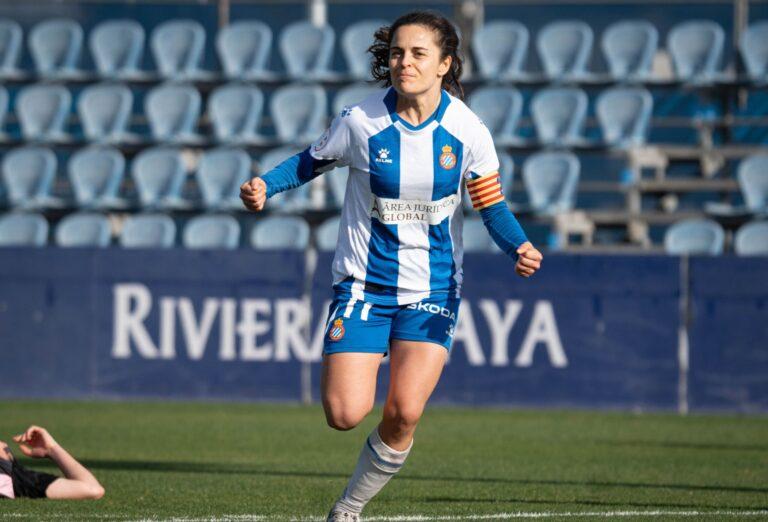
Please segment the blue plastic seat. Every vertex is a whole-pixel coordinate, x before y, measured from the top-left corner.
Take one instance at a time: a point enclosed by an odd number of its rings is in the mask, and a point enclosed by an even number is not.
[[[71,214],[62,219],[57,226],[55,232],[55,244],[60,247],[96,247],[103,248],[109,246],[111,237],[111,228],[109,220],[106,216],[99,214],[84,212]]]
[[[165,84],[152,89],[145,98],[145,113],[149,122],[152,135],[155,140],[166,142],[196,142],[201,139],[196,133],[197,122],[201,111],[201,98],[199,93],[192,85],[176,84]]]
[[[694,83],[705,83],[717,79],[719,66],[723,51],[725,36],[722,27],[714,22],[706,20],[693,20],[677,24],[668,35],[667,46],[672,56],[677,78]]]
[[[161,76],[170,79],[182,80],[201,79],[210,75],[201,69],[201,62],[204,54],[206,37],[205,30],[201,24],[193,20],[174,19],[161,24],[154,29],[150,38],[150,45],[155,63]]]
[[[487,23],[473,34],[472,43],[475,58],[480,74],[484,79],[491,80],[516,79],[527,76],[523,70],[527,53],[530,38],[528,29],[521,23],[509,20],[502,20]]]
[[[588,76],[587,68],[593,44],[593,33],[591,28],[584,22],[573,20],[562,20],[549,23],[539,32],[537,39],[537,49],[546,74],[550,78],[554,80],[565,79],[576,79]]]
[[[130,89],[124,85],[116,84],[102,84],[90,86],[83,90],[78,99],[77,109],[85,136],[89,141],[107,143],[117,143],[136,139],[128,134],[128,130],[133,104],[133,95]]]
[[[333,28],[327,25],[320,27],[314,25],[308,21],[298,21],[290,24],[283,29],[279,38],[279,48],[283,62],[286,66],[288,76],[298,81],[316,80],[329,78],[334,76],[329,67],[334,48],[335,34]]]
[[[153,209],[184,209],[190,206],[182,197],[182,190],[186,175],[186,169],[180,151],[175,148],[163,146],[144,150],[134,159],[132,166],[132,175],[137,188],[140,203],[143,207]]]
[[[340,229],[341,217],[337,215],[327,219],[314,230],[315,243],[319,251],[326,252],[331,252],[335,251],[338,243]]]
[[[49,149],[36,146],[29,146],[15,149],[5,154],[2,163],[2,174],[9,202],[14,207],[28,209],[53,208],[61,206],[61,201],[52,197],[52,189],[57,169],[56,155]]]
[[[192,249],[235,249],[239,246],[240,232],[240,225],[233,217],[226,215],[202,215],[192,218],[183,229],[182,242],[185,248]]]
[[[302,250],[306,249],[309,243],[310,229],[306,221],[300,217],[292,216],[273,216],[258,220],[252,230],[250,240],[252,247],[258,249],[283,249]]]
[[[611,76],[617,79],[628,80],[642,80],[650,77],[653,59],[658,47],[658,31],[652,23],[642,20],[623,20],[612,24],[603,33],[601,41],[602,50],[608,64]]]
[[[72,102],[70,93],[64,86],[56,85],[36,84],[22,89],[17,98],[16,109],[24,138],[31,141],[42,141],[46,142],[59,141],[68,141],[69,135],[64,131],[70,111]]]
[[[753,155],[741,161],[738,167],[737,174],[737,178],[747,209],[751,212],[757,214],[768,214],[768,154],[762,153]]]
[[[206,152],[201,159],[196,172],[196,180],[202,194],[205,207],[212,210],[244,209],[243,204],[239,197],[239,187],[245,182],[251,178],[251,158],[243,149],[218,148]]]
[[[333,100],[332,110],[334,116],[339,115],[345,107],[350,107],[358,104],[371,95],[381,90],[381,88],[377,86],[364,83],[356,83],[343,88],[339,90]]]
[[[49,226],[47,221],[44,216],[39,214],[14,212],[6,214],[0,216],[0,247],[42,247],[46,245],[48,237]]]
[[[216,47],[220,63],[222,64],[225,76],[231,79],[242,79],[257,80],[270,78],[274,75],[267,70],[267,64],[272,44],[273,35],[269,26],[262,22],[254,20],[243,20],[231,24],[221,29],[217,36]]]
[[[739,228],[735,236],[734,245],[735,254],[742,256],[768,256],[768,221],[756,221],[744,225]]]
[[[263,139],[258,135],[258,130],[261,120],[264,101],[263,93],[257,88],[251,85],[235,84],[227,84],[216,89],[210,96],[208,103],[208,114],[211,121],[216,139],[221,142],[238,143],[258,142]]]
[[[578,158],[570,152],[540,152],[529,157],[524,163],[522,175],[530,206],[536,213],[550,215],[568,211],[574,207],[576,198],[576,190],[580,174],[580,164]]]
[[[491,252],[493,247],[494,243],[487,229],[484,224],[482,219],[475,217],[465,218],[463,224],[463,231],[462,235],[464,252],[470,253]]]
[[[16,21],[8,19],[0,19],[0,78],[9,79],[20,77],[24,75],[18,68],[18,64],[21,52],[22,44],[22,31],[21,27]]]
[[[306,210],[310,205],[310,188],[313,183],[306,183],[296,188],[285,192],[276,194],[268,200],[267,205],[269,209],[278,212],[300,212]],[[266,173],[278,165],[292,156],[303,151],[303,148],[290,146],[286,146],[271,150],[264,154],[259,162],[259,171],[261,175]]]
[[[748,74],[753,81],[762,82],[768,81],[768,20],[763,20],[752,24],[742,33],[739,44],[741,55],[744,61]]]
[[[495,142],[499,145],[518,142],[521,141],[515,134],[522,111],[523,105],[522,95],[515,88],[501,87],[481,87],[474,91],[469,98],[468,105],[477,116],[482,120],[493,136]]]
[[[39,23],[32,28],[29,37],[29,46],[38,74],[45,77],[75,77],[82,76],[82,71],[77,70],[83,43],[83,30],[79,23],[70,19],[51,19]]]
[[[621,147],[639,146],[645,143],[653,107],[653,97],[645,88],[614,87],[603,92],[599,96],[596,103],[596,113],[601,126],[604,140],[608,144]]]
[[[119,198],[118,194],[124,177],[125,169],[125,159],[120,151],[111,147],[92,146],[78,151],[70,158],[68,165],[68,174],[74,193],[77,206],[84,209],[118,209],[127,207],[127,202]]]
[[[300,85],[295,84],[282,87],[275,91],[270,101],[270,112],[276,128],[278,138],[284,142],[308,144],[315,140],[323,132],[326,123],[327,105],[327,99],[324,89],[318,85]]]
[[[705,219],[688,219],[676,223],[667,229],[664,239],[665,250],[668,254],[677,255],[719,255],[723,252],[724,238],[724,230],[716,221]]]
[[[0,84],[0,139],[4,138],[5,134],[4,129],[5,119],[7,115],[9,104],[9,98],[8,91]]]
[[[162,214],[138,214],[131,215],[124,221],[121,233],[119,239],[120,246],[124,248],[142,248],[146,249],[165,248],[170,248],[174,246],[176,233],[176,226],[173,220],[168,215]]]
[[[143,56],[146,36],[144,28],[136,20],[126,19],[109,20],[99,23],[89,34],[89,48],[98,72],[102,77],[125,80],[146,78],[148,74],[140,69]]]
[[[549,145],[564,145],[577,144],[583,140],[582,135],[587,113],[588,98],[585,92],[578,88],[560,87],[554,87],[541,90],[534,95],[531,104],[531,112],[539,140],[543,143]]]
[[[370,69],[371,59],[367,50],[374,40],[374,33],[380,28],[388,25],[388,21],[375,19],[357,21],[344,30],[341,40],[342,48],[349,72],[352,78],[359,80],[367,80],[371,78]]]

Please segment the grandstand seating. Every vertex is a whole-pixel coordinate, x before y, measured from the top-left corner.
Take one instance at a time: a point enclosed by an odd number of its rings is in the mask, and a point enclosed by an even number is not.
[[[747,209],[754,214],[768,215],[768,153],[754,155],[742,161],[738,167],[737,177]]]
[[[128,131],[133,103],[133,95],[131,90],[125,85],[107,83],[90,86],[83,90],[79,97],[77,104],[77,109],[85,137],[91,142],[118,143],[137,139],[129,135]]]
[[[641,20],[624,20],[615,23],[608,27],[602,35],[601,46],[611,74],[615,78],[625,80],[642,80],[650,77],[652,62],[658,46],[658,31],[651,23]]]
[[[22,209],[39,209],[61,207],[62,202],[52,196],[52,187],[57,168],[57,160],[55,154],[49,149],[37,146],[27,146],[12,150],[4,156],[2,163],[2,177],[7,190],[7,196],[10,204],[14,207]]]
[[[78,70],[78,66],[83,44],[83,30],[79,23],[74,20],[66,19],[52,19],[40,22],[32,28],[29,37],[29,49],[32,55],[37,72],[42,76],[48,78],[58,78],[77,77],[82,75],[82,71]]]
[[[197,183],[202,194],[204,206],[211,210],[230,210],[242,208],[242,203],[239,197],[239,187],[251,177],[251,160],[248,154],[242,149],[232,149],[223,147],[205,152],[200,161],[196,173]]]
[[[552,87],[538,91],[531,103],[531,112],[539,140],[546,145],[562,146],[580,144],[583,140],[582,134],[587,114],[588,98],[585,92],[577,88],[569,87]]]
[[[212,124],[215,138],[219,141],[225,143],[253,143],[263,140],[258,131],[261,122],[264,100],[262,91],[254,86],[235,83],[230,83],[219,87],[212,92],[208,101],[208,114]]]
[[[125,169],[125,160],[120,151],[111,147],[93,146],[77,151],[70,159],[67,167],[77,206],[82,209],[122,209],[127,207],[128,203],[119,197],[119,189],[124,177]]]
[[[518,143],[522,140],[515,134],[523,107],[523,97],[516,89],[500,87],[483,87],[473,91],[468,100],[468,105],[483,122],[492,134],[497,147]]]
[[[338,242],[340,223],[340,216],[337,215],[326,220],[315,229],[315,243],[319,251],[330,252],[335,251]]]
[[[667,230],[664,239],[664,245],[667,253],[675,255],[718,255],[722,253],[724,244],[724,230],[717,222],[706,219],[687,219],[676,223]]]
[[[107,79],[129,80],[146,78],[146,73],[141,70],[141,61],[143,56],[146,36],[144,28],[136,20],[124,19],[122,20],[110,20],[102,22],[93,29],[89,36],[89,48],[99,75]]]
[[[346,29],[342,35],[342,48],[351,77],[357,80],[367,80],[371,78],[370,71],[370,61],[367,50],[373,41],[374,33],[383,26],[389,25],[386,20],[373,20],[369,19],[354,23]]]
[[[23,76],[23,72],[18,69],[18,65],[22,47],[22,31],[21,27],[17,22],[7,19],[0,19],[0,78],[5,79],[11,79]]]
[[[132,175],[137,187],[140,204],[146,209],[162,209],[169,210],[190,208],[190,204],[182,198],[182,188],[186,175],[186,170],[179,150],[171,147],[161,146],[144,150],[135,158],[132,164]]]
[[[179,143],[200,142],[200,137],[196,134],[196,129],[201,110],[201,97],[194,85],[169,83],[154,88],[149,92],[145,100],[145,112],[149,121],[151,132],[154,139],[161,142],[174,142]]]
[[[734,244],[734,250],[737,255],[744,256],[768,256],[768,221],[754,221],[746,224],[740,227],[735,235]]]
[[[176,226],[172,218],[164,214],[142,214],[129,215],[123,224],[121,233],[119,237],[119,245],[125,248],[169,248],[174,246],[176,233]]]
[[[588,76],[587,68],[593,45],[593,32],[590,26],[583,22],[574,20],[561,20],[547,24],[539,33],[537,37],[537,49],[546,74],[551,80],[560,80],[584,78]]]
[[[481,77],[487,80],[513,80],[525,77],[524,66],[530,38],[528,29],[521,23],[508,20],[489,22],[477,30],[473,36],[473,50]]]
[[[267,64],[272,44],[272,31],[268,25],[256,20],[245,20],[235,22],[225,27],[218,33],[216,41],[216,49],[226,77],[230,79],[255,80],[269,79],[274,75],[267,70]]]
[[[111,238],[111,230],[109,221],[106,216],[99,214],[84,212],[70,214],[61,220],[57,226],[55,232],[55,244],[60,247],[105,247],[109,246]]]
[[[278,138],[286,143],[309,143],[313,141],[323,132],[326,123],[327,105],[327,99],[324,89],[319,85],[307,85],[294,84],[276,89],[270,101],[270,112],[276,128]]]
[[[0,84],[0,137],[5,137],[4,126],[6,116],[8,111],[9,105],[9,98],[8,91]]]
[[[576,189],[580,174],[580,164],[578,158],[570,152],[541,152],[531,156],[524,162],[522,175],[530,204],[535,212],[549,215],[570,210],[575,206]]]
[[[333,28],[327,25],[319,27],[307,21],[298,21],[290,24],[284,28],[279,37],[279,49],[289,77],[299,81],[314,81],[332,78],[334,74],[330,71],[330,65],[334,49],[335,35]]]
[[[653,97],[648,91],[642,88],[615,87],[602,92],[597,100],[596,111],[602,130],[604,141],[609,144],[622,147],[638,146],[645,143],[648,131],[653,104]]]
[[[154,29],[150,38],[150,45],[154,59],[161,76],[168,79],[189,81],[190,80],[205,78],[209,75],[201,69],[201,62],[205,50],[206,38],[206,33],[203,27],[197,21],[177,19],[168,21],[161,24]]]
[[[723,29],[717,23],[704,20],[690,20],[677,25],[671,30],[668,37],[667,46],[672,56],[676,72],[678,78],[694,83],[706,83],[717,79],[721,57],[722,57],[725,37]]]
[[[340,114],[344,107],[353,105],[363,100],[372,94],[380,90],[380,87],[364,83],[355,83],[339,90],[334,99],[332,109],[334,117],[335,116]]]
[[[250,238],[251,246],[257,249],[284,249],[305,250],[309,244],[310,229],[306,221],[299,217],[293,216],[272,216],[258,220],[252,230]]]
[[[240,225],[233,217],[226,215],[200,215],[191,219],[184,228],[182,235],[182,242],[185,247],[191,249],[234,249],[238,247],[240,238]]]
[[[42,247],[47,244],[49,225],[45,218],[42,214],[14,212],[0,216],[0,247]]]
[[[60,85],[37,84],[23,88],[18,95],[16,106],[16,110],[20,123],[23,137],[28,140],[46,142],[67,141],[69,137],[65,130],[67,120],[71,107],[72,99],[68,89]]]
[[[754,81],[763,83],[768,82],[768,20],[763,20],[749,26],[742,36],[739,43],[740,50],[749,76]]]

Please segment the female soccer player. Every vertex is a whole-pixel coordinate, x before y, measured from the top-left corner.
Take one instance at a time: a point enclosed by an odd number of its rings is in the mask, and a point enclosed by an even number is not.
[[[373,407],[377,372],[384,355],[390,351],[390,384],[381,422],[367,438],[350,481],[328,516],[328,520],[358,520],[362,509],[402,466],[411,450],[414,431],[447,359],[459,306],[462,277],[462,180],[466,183],[474,208],[479,211],[492,237],[504,252],[516,259],[515,272],[526,278],[538,271],[543,255],[532,246],[504,201],[498,174],[499,165],[490,132],[460,99],[463,93],[459,80],[462,68],[456,31],[445,17],[431,12],[411,12],[377,31],[371,48],[373,77],[389,87],[344,110],[313,145],[270,171],[243,184],[240,196],[247,208],[260,212],[269,196],[300,185],[337,166],[348,165],[350,169],[333,268],[335,297],[330,308],[324,343],[322,401],[329,426],[346,431],[360,423]]]

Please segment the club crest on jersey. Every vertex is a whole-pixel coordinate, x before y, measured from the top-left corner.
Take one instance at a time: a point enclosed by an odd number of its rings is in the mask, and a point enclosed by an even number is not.
[[[389,158],[390,153],[389,149],[383,148],[378,150],[377,155],[378,157],[374,159],[378,163],[392,164],[393,160]]]
[[[452,147],[448,145],[442,146],[442,153],[439,158],[439,163],[442,168],[449,170],[456,166],[457,160],[456,155],[452,151]]]
[[[345,333],[345,329],[343,325],[343,321],[340,317],[334,321],[332,326],[329,332],[329,339],[333,341],[337,341],[343,338]]]

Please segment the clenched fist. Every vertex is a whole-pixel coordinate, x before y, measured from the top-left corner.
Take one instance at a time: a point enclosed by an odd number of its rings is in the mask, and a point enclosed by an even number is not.
[[[240,197],[247,209],[257,212],[263,210],[266,200],[266,184],[260,177],[255,177],[240,186]]]
[[[543,256],[529,241],[521,245],[516,251],[519,256],[515,268],[515,272],[522,277],[529,277],[539,270]]]

